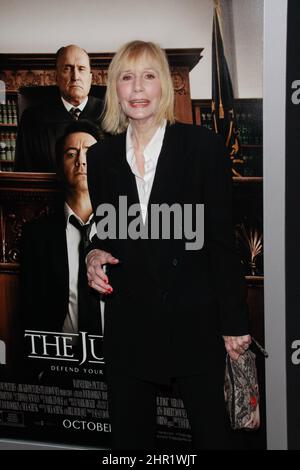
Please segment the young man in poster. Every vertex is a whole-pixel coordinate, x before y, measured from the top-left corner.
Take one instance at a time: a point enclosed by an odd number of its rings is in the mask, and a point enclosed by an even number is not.
[[[58,370],[48,358],[71,360],[71,362],[63,362],[63,365],[77,366],[87,358],[87,335],[102,335],[102,325],[100,303],[100,297],[88,287],[81,259],[83,243],[88,244],[96,230],[87,186],[86,165],[86,152],[100,137],[99,129],[92,122],[80,120],[70,125],[63,136],[56,144],[58,173],[62,182],[64,199],[54,213],[45,215],[24,225],[21,243],[21,303],[22,325],[25,332],[26,357],[35,368],[35,362],[47,369],[51,365],[51,370]],[[62,364],[61,360],[56,364]]]

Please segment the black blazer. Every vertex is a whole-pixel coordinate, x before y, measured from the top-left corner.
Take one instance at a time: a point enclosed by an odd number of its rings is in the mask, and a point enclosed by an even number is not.
[[[56,172],[56,166],[55,145],[57,141],[63,134],[66,127],[73,122],[73,118],[63,105],[59,95],[55,99],[37,106],[28,108],[23,112],[18,130],[16,146],[15,166],[14,171],[39,172]],[[80,114],[79,119],[88,119],[95,123],[100,125],[100,117],[103,106],[103,101],[93,96],[89,96],[88,101],[82,113]]]
[[[106,362],[112,370],[164,383],[169,377],[195,374],[213,367],[224,367],[224,346],[222,335],[242,335],[248,333],[248,314],[244,281],[241,274],[241,264],[236,254],[232,222],[231,179],[228,156],[220,137],[203,128],[178,123],[167,127],[148,204],[201,203],[205,204],[205,237],[203,249],[196,251],[186,251],[185,240],[135,240],[109,239],[101,241],[95,237],[93,247],[105,249],[121,259],[121,265],[108,267],[108,275],[115,292],[106,299],[104,344]],[[88,151],[88,184],[94,212],[101,203],[111,203],[117,208],[119,195],[128,195],[128,205],[139,202],[135,179],[126,160],[126,133],[98,143]]]

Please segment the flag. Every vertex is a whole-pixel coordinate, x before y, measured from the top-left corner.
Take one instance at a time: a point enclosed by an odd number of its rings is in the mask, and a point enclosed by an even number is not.
[[[239,141],[234,108],[234,99],[231,79],[225,55],[220,25],[220,11],[219,0],[215,1],[213,22],[212,45],[212,129],[223,136],[232,164],[232,171],[234,176],[241,176],[238,170],[243,161],[240,157],[241,146]]]

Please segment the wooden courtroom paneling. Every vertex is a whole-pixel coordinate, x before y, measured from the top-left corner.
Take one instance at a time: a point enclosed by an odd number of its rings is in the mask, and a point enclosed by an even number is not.
[[[7,362],[8,367],[12,365],[14,355],[19,346],[14,343],[20,339],[19,335],[20,320],[18,316],[19,288],[20,239],[24,223],[52,210],[59,201],[61,196],[61,191],[55,174],[21,173],[1,172],[0,177],[0,238],[1,242],[0,261],[0,338],[6,342]]]

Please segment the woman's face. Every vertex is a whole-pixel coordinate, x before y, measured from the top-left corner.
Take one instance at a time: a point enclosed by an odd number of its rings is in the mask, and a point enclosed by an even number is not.
[[[121,72],[117,82],[117,93],[120,105],[124,113],[130,120],[132,124],[137,121],[147,123],[154,121],[158,112],[162,91],[158,72],[150,58],[144,55],[126,67]]]

